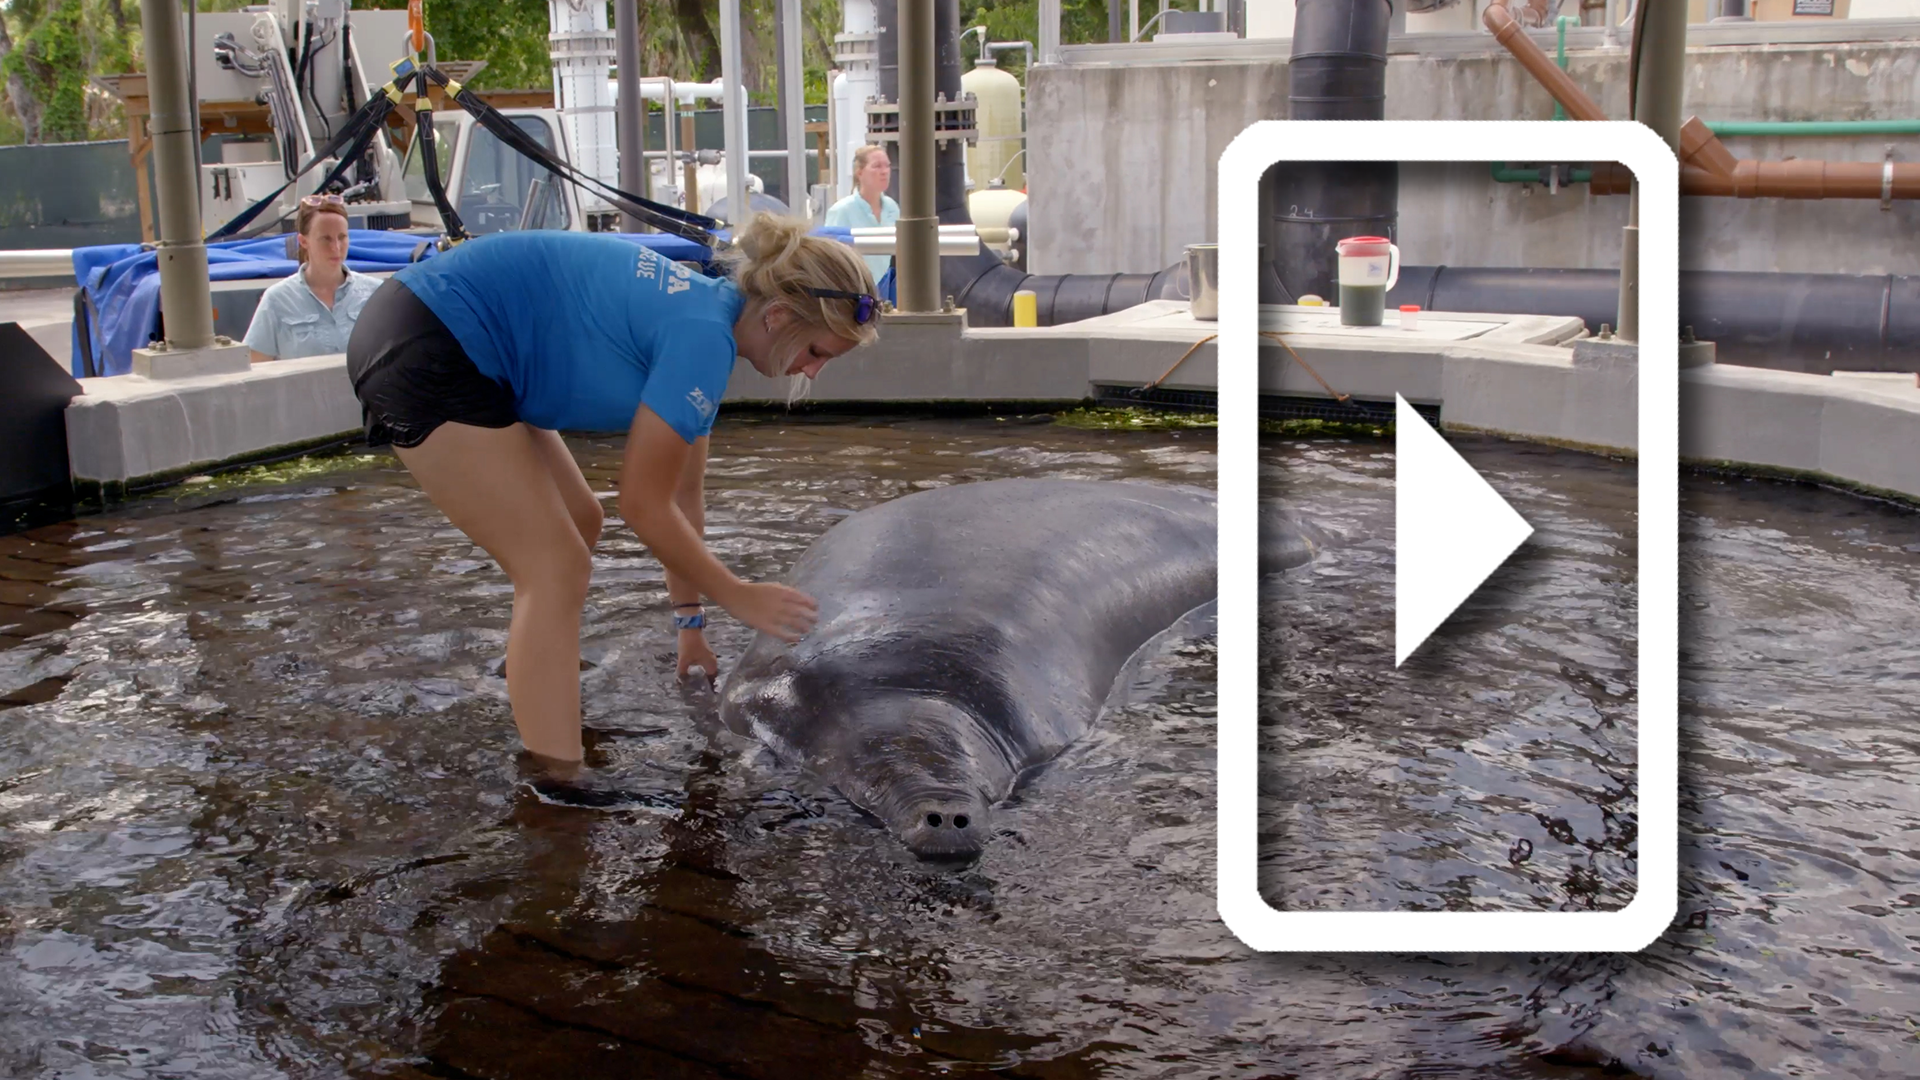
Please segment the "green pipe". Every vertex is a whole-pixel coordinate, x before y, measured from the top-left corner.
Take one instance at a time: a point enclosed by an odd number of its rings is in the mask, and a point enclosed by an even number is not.
[[[1510,168],[1503,162],[1494,162],[1491,166],[1492,178],[1498,183],[1531,183],[1546,184],[1549,180],[1542,169],[1530,169]],[[1592,178],[1592,169],[1574,168],[1571,172],[1571,183],[1588,183]]]
[[[1902,120],[1826,121],[1734,122],[1709,122],[1705,125],[1717,136],[1833,136],[1856,135],[1907,135],[1920,134],[1920,119]]]
[[[1580,21],[1574,17],[1562,16],[1556,20],[1558,38],[1556,62],[1563,72],[1568,70],[1566,47],[1566,36],[1567,28],[1570,24],[1577,25]],[[1553,120],[1560,121],[1567,118],[1563,106],[1555,100]]]

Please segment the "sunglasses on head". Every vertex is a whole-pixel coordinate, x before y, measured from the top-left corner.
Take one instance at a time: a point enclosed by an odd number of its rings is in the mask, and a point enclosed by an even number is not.
[[[313,207],[330,206],[345,206],[345,200],[338,194],[316,194],[303,197],[301,201],[302,205]]]
[[[809,295],[820,298],[850,299],[856,301],[854,312],[856,325],[864,325],[873,319],[878,303],[876,298],[868,294],[828,289],[811,288],[807,290]]]

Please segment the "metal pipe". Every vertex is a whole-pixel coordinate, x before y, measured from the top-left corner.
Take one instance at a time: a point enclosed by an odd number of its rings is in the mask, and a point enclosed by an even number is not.
[[[1682,158],[1680,193],[1684,196],[1755,198],[1828,199],[1842,198],[1904,200],[1920,198],[1920,164],[1890,162],[1830,162],[1814,160],[1762,161],[1735,159],[1715,140],[1710,143],[1694,143],[1691,123],[1686,144],[1690,149]],[[1598,163],[1593,167],[1589,190],[1596,195],[1619,195],[1631,191],[1631,173],[1614,163]]]
[[[1920,119],[1901,120],[1716,122],[1705,122],[1708,129],[1718,136],[1736,137],[1850,136],[1867,135],[1920,135]]]
[[[1630,68],[1633,73],[1633,119],[1656,132],[1680,158],[1686,36],[1688,16],[1685,4],[1669,3],[1650,6],[1637,17]],[[1639,279],[1638,221],[1640,192],[1636,181],[1631,188],[1628,222],[1624,230],[1617,319],[1619,336],[1632,343],[1641,340],[1638,297]],[[1678,327],[1656,332],[1677,332]]]
[[[19,278],[69,277],[75,272],[71,249],[26,249],[0,251],[0,279]]]
[[[687,105],[701,99],[712,100],[724,100],[725,92],[724,85],[718,80],[701,83],[686,81],[677,81],[665,76],[641,76],[639,94],[645,100],[659,100],[663,93],[671,92],[677,100],[682,98]],[[609,81],[618,89],[617,76]]]
[[[1291,162],[1270,169],[1261,182],[1259,224],[1263,250],[1260,295],[1263,303],[1280,303],[1308,293],[1329,297],[1337,287],[1336,241],[1346,237],[1371,235],[1394,238],[1397,220],[1398,164],[1394,162],[1332,162]],[[1292,120],[1381,120],[1385,114],[1387,53],[1393,5],[1384,0],[1297,0],[1288,68],[1288,114]]]
[[[676,190],[681,186],[674,182],[672,163],[675,157],[677,132],[676,103],[673,80],[667,77],[663,93],[663,148],[669,165],[664,172],[669,190]]]
[[[1492,180],[1501,183],[1530,183],[1547,184],[1553,179],[1545,174],[1554,167],[1550,165],[1545,169],[1510,168],[1503,162],[1494,162],[1491,166]],[[1569,170],[1567,183],[1588,183],[1593,177],[1594,169],[1574,167]]]
[[[1556,20],[1557,33],[1556,66],[1565,73],[1568,67],[1566,49],[1566,33],[1569,25],[1578,25],[1578,19],[1562,16]],[[1556,101],[1554,115],[1555,121],[1566,120],[1566,114],[1563,106]]]
[[[722,80],[725,91],[722,101],[723,123],[723,151],[725,155],[727,182],[727,216],[729,224],[736,230],[746,224],[750,217],[746,178],[748,174],[746,152],[749,146],[744,97],[740,92],[743,72],[740,8],[740,0],[720,0],[721,22]]]
[[[949,234],[938,237],[936,248],[938,256],[964,257],[977,254],[981,249],[981,237],[974,234]],[[861,236],[853,238],[853,248],[861,255],[898,255],[900,251],[900,238],[892,235],[880,236]]]
[[[1059,62],[1060,33],[1062,14],[1061,0],[1038,0],[1038,40],[1040,52],[1040,64],[1055,64]]]
[[[997,57],[998,52],[1016,49],[1022,50],[1024,55],[1023,71],[1031,70],[1033,65],[1034,47],[1031,42],[1023,41],[1011,41],[988,43],[984,46],[988,54]]]
[[[897,307],[904,312],[933,312],[940,307],[935,171],[934,106],[935,59],[934,0],[898,0],[899,59],[899,103],[901,213],[895,228],[899,246],[896,255]]]
[[[1700,338],[1714,341],[1720,363],[1824,374],[1836,369],[1912,371],[1913,356],[1920,353],[1920,276],[1821,274],[1682,270],[1678,278],[1680,326],[1692,326]],[[1618,276],[1611,270],[1419,266],[1403,266],[1387,304],[1419,304],[1423,310],[1466,313],[1497,312],[1579,317],[1593,333],[1616,316]]]
[[[1610,49],[1619,47],[1618,30],[1619,19],[1617,9],[1617,0],[1605,0],[1604,4],[1603,19],[1604,28],[1603,37],[1603,47]]]
[[[958,43],[961,48],[961,58],[964,59],[964,44],[967,37],[976,35],[979,39],[976,50],[976,61],[979,56],[984,54],[988,46],[987,32],[988,28],[983,25],[978,25],[968,29],[960,34]]]
[[[807,198],[806,174],[804,64],[802,54],[802,23],[801,0],[781,0],[780,14],[783,31],[782,47],[781,98],[784,110],[785,145],[787,149],[787,203],[795,214],[803,213]]]
[[[149,117],[158,201],[158,265],[166,339],[173,348],[192,349],[212,345],[214,336],[206,253],[198,204],[197,155],[182,47],[183,29],[177,6],[170,0],[141,0],[150,101]]]
[[[204,235],[203,143],[197,76],[198,43],[197,32],[197,20],[198,0],[187,0],[187,14],[188,92],[191,105],[191,117],[194,151],[196,204],[202,218],[202,231]]]
[[[1483,12],[1482,21],[1494,35],[1497,42],[1507,49],[1573,119],[1589,121],[1603,121],[1607,116],[1552,59],[1526,34],[1505,3],[1495,2]]]
[[[617,87],[616,142],[620,187],[627,192],[640,193],[646,181],[644,166],[644,124],[645,108],[640,89],[638,30],[639,21],[637,0],[615,0]],[[630,212],[622,211],[620,229],[628,234],[644,231],[640,218]],[[667,143],[671,146],[670,124]]]
[[[1152,29],[1154,25],[1160,21],[1167,14],[1167,10],[1163,10],[1155,15],[1140,29],[1139,33],[1143,34]],[[1136,43],[1140,40],[1137,34],[1129,43]]]
[[[1649,127],[1679,155],[1683,110],[1687,13],[1685,4],[1653,4],[1648,7],[1642,38],[1635,46],[1643,55],[1632,62],[1634,73],[1634,120]]]

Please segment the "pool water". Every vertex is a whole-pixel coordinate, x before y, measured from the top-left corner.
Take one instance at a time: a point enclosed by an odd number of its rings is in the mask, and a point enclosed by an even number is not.
[[[717,724],[710,692],[676,688],[661,570],[615,521],[597,552],[582,674],[592,755],[630,783],[677,794],[675,810],[604,816],[514,798],[514,736],[499,674],[511,590],[490,560],[445,523],[390,457],[374,454],[282,483],[189,487],[135,506],[0,539],[0,1073],[41,1077],[793,1077],[1579,1076],[1613,1058],[1649,1076],[1906,1075],[1920,1047],[1912,1021],[1920,742],[1908,729],[1920,700],[1920,516],[1804,487],[1695,477],[1684,483],[1682,916],[1656,947],[1633,957],[1274,956],[1251,953],[1214,913],[1214,647],[1202,632],[1145,661],[1095,731],[1021,791],[980,862],[957,870],[916,863],[869,819]],[[1632,889],[1632,680],[1613,666],[1631,625],[1631,466],[1536,448],[1474,443],[1469,459],[1552,518],[1543,550],[1439,640],[1432,664],[1512,656],[1512,700],[1551,703],[1527,718],[1479,725],[1463,682],[1434,730],[1367,731],[1356,719],[1405,712],[1415,685],[1391,677],[1390,623],[1341,629],[1336,613],[1376,604],[1386,549],[1376,528],[1391,443],[1323,441],[1264,451],[1305,465],[1320,513],[1349,543],[1268,594],[1281,616],[1319,597],[1327,641],[1284,640],[1282,704],[1265,746],[1270,787],[1295,805],[1266,824],[1268,885],[1301,903],[1564,905],[1619,903]],[[744,576],[775,577],[840,517],[927,485],[1032,474],[1210,483],[1215,463],[1210,432],[1085,432],[1031,419],[813,421],[766,417],[722,422],[710,475],[710,537]],[[1506,626],[1500,592],[1546,589],[1567,607],[1547,629]],[[573,440],[594,489],[610,494],[620,443]],[[723,616],[710,633],[725,665],[750,636]],[[1444,856],[1428,850],[1449,821],[1463,840]],[[1342,722],[1340,686],[1373,695]],[[1501,846],[1525,835],[1534,853],[1517,867]],[[1398,795],[1382,800],[1361,781],[1371,769]],[[1565,817],[1570,845],[1533,814]]]

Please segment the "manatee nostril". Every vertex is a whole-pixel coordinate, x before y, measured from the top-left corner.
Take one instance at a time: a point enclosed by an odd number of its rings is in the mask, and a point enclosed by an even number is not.
[[[939,828],[942,823],[942,816],[937,813],[929,813],[926,818],[927,823],[930,827]]]
[[[965,815],[956,815],[953,819],[954,826],[958,829],[966,829],[969,824],[969,818]]]

